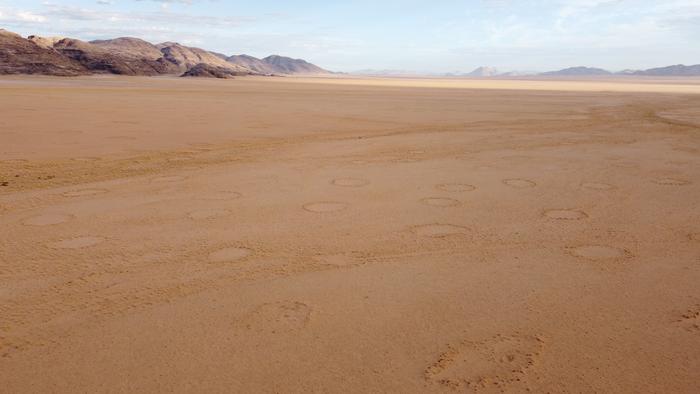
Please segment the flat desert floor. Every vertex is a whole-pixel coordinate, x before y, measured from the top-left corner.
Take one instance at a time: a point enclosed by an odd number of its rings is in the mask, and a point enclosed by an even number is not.
[[[0,393],[50,392],[397,392],[700,393],[700,84],[696,81],[468,81],[240,78],[228,81],[102,77],[68,79],[8,77],[0,79]]]

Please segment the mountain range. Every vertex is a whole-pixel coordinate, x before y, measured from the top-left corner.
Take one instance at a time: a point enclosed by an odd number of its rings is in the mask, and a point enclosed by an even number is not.
[[[84,41],[71,38],[30,36],[26,38],[6,30],[0,29],[0,74],[36,74],[70,76],[106,73],[108,74],[153,76],[158,75],[172,75],[225,78],[240,75],[281,75],[304,74],[326,74],[330,72],[304,60],[274,55],[261,59],[246,55],[229,56],[173,42],[166,42],[155,45],[137,38],[127,37],[106,40]]]
[[[142,75],[146,76],[169,75],[227,78],[239,75],[282,75],[305,74],[329,74],[330,72],[304,60],[274,55],[261,59],[243,54],[231,56],[173,42],[165,42],[156,45],[138,38],[124,37],[106,40],[83,41],[71,38],[30,36],[26,38],[0,28],[0,74],[36,74],[70,76],[106,73],[125,75]],[[627,70],[612,72],[599,68],[579,66],[541,73],[527,72],[500,72],[492,67],[480,67],[468,73],[429,74],[398,70],[363,70],[350,74],[380,76],[418,76],[422,75],[487,78],[492,77],[541,76],[547,77],[608,76],[620,75],[637,76],[700,76],[700,64],[688,66],[678,65],[642,70]]]
[[[432,73],[424,73],[402,70],[362,70],[350,73],[354,75],[389,76],[402,76],[407,77],[414,76],[455,77],[487,78],[496,77],[545,76],[543,77],[558,76],[565,77],[588,76],[700,76],[700,64],[688,66],[679,65],[641,70],[624,70],[617,72],[612,72],[601,68],[587,67],[580,66],[567,68],[555,71],[543,72],[534,72],[518,71],[502,72],[493,67],[481,66],[470,72]]]
[[[543,73],[539,75],[552,76],[592,76],[615,75],[658,76],[700,76],[700,64],[688,66],[684,65],[675,65],[664,67],[655,68],[643,70],[624,70],[617,72],[611,72],[600,68],[582,67],[574,67],[561,70]]]

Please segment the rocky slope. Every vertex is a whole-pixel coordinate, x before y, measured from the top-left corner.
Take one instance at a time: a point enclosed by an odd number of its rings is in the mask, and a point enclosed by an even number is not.
[[[84,74],[88,74],[89,70],[79,63],[58,53],[52,49],[41,46],[30,40],[13,33],[0,29],[0,74],[42,74],[49,75],[72,76]]]
[[[296,59],[275,55],[260,59],[247,55],[235,55],[227,58],[228,62],[242,66],[264,75],[278,75],[309,74],[325,74],[330,72],[301,59]]]
[[[265,75],[269,75],[278,73],[279,71],[269,64],[260,59],[248,55],[242,54],[244,55],[234,55],[227,58],[226,60],[230,63],[242,66],[254,71],[254,72]]]
[[[116,39],[104,40],[98,40],[90,41],[90,44],[97,46],[112,53],[118,54],[123,56],[153,60],[157,60],[163,57],[163,54],[158,47],[146,41],[137,38],[129,37],[121,37]]]
[[[228,67],[218,67],[203,63],[201,63],[192,67],[184,73],[183,72],[182,77],[196,77],[219,78],[223,79],[227,78],[231,78],[235,76],[242,75],[247,75],[250,73],[247,71],[243,72],[239,72],[235,71]]]
[[[229,69],[233,72],[242,73],[252,73],[250,70],[242,66],[230,63],[218,56],[214,54],[199,48],[189,47],[177,43],[169,42],[165,42],[157,45],[166,60],[178,66],[181,71],[185,72],[191,68],[200,64],[204,64],[212,67],[216,67],[224,69]]]
[[[100,43],[96,44],[67,38],[57,42],[52,46],[55,50],[67,57],[79,62],[94,73],[109,73],[123,75],[144,75],[149,76],[174,73],[178,71],[177,67],[163,57],[156,58],[147,51],[145,53],[132,49],[110,47],[111,44]]]
[[[262,61],[272,67],[277,73],[284,74],[326,74],[328,71],[306,61],[301,59],[294,59],[277,55],[273,55],[262,59]]]

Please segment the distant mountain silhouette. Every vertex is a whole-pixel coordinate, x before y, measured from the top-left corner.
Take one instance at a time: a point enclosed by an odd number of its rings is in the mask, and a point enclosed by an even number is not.
[[[578,66],[580,67],[573,67],[560,70],[556,71],[545,72],[540,75],[548,76],[590,76],[611,75],[612,73],[606,70],[598,68],[586,67]]]
[[[466,75],[466,76],[479,77],[491,77],[499,75],[499,73],[497,69],[493,67],[481,66],[483,67],[479,67]]]
[[[654,68],[635,72],[634,75],[661,76],[700,76],[700,64],[697,65],[687,66],[679,64],[665,67]]]
[[[539,75],[552,76],[601,76],[608,75],[641,76],[700,76],[700,64],[688,66],[682,65],[677,65],[655,68],[644,70],[634,70],[628,69],[613,73],[604,69],[587,67],[574,67],[561,70],[542,73]]]

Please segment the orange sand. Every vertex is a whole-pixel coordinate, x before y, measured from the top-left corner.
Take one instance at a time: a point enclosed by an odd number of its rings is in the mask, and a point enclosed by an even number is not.
[[[69,79],[16,77],[0,79],[0,253],[0,392],[396,392],[547,392],[696,393],[700,391],[700,127],[700,86],[694,82],[542,81],[473,81],[240,78],[228,81],[102,77]]]

